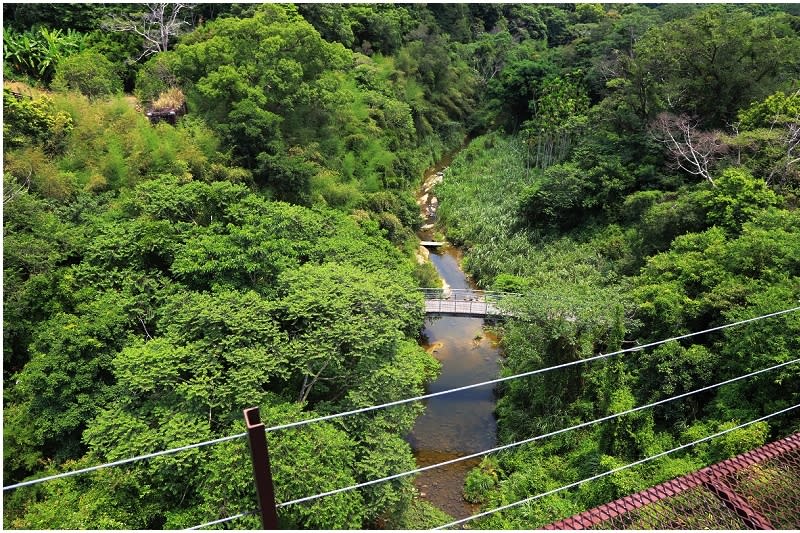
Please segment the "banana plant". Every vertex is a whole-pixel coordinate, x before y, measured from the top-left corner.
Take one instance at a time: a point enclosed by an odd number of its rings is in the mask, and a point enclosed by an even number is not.
[[[55,69],[55,66],[62,56],[62,50],[65,48],[62,41],[60,29],[50,30],[43,26],[40,30],[40,43],[42,43],[43,53],[36,66],[36,70],[41,77],[46,78],[45,74]]]
[[[84,50],[86,46],[87,36],[74,30],[68,30],[65,34],[59,29],[52,30],[42,26],[36,31],[17,32],[9,28],[4,28],[3,33],[4,45],[3,49],[4,59],[14,70],[46,81],[50,80],[59,61],[65,57]]]
[[[7,61],[16,70],[22,72],[26,72],[30,64],[30,58],[34,47],[29,34],[25,33],[21,34],[4,27],[3,34],[3,41],[4,61]]]

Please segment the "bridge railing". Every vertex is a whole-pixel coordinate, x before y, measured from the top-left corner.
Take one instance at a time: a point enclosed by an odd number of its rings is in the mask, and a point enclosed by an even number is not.
[[[504,314],[499,305],[503,299],[512,296],[521,296],[516,293],[511,293],[470,289],[455,289],[449,288],[420,288],[426,302],[426,308],[429,312],[480,315],[495,315]]]
[[[508,296],[522,296],[518,293],[480,290],[474,289],[455,289],[449,287],[445,288],[421,288],[417,289],[423,293],[425,299],[430,300],[435,299],[439,299],[461,301],[496,301]]]

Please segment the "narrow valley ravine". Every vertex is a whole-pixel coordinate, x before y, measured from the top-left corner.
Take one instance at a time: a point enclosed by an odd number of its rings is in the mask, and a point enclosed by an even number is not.
[[[419,418],[407,439],[411,444],[418,466],[422,467],[475,453],[493,447],[496,443],[495,400],[492,387],[486,386],[427,399],[425,413]],[[499,369],[499,349],[496,345],[496,338],[484,328],[484,319],[466,317],[444,316],[426,318],[422,339],[423,346],[442,363],[442,370],[438,379],[428,385],[428,392],[433,393],[495,378]],[[417,477],[415,483],[421,497],[456,518],[461,518],[472,514],[477,508],[464,500],[462,494],[464,480],[468,471],[479,463],[480,459],[476,458],[425,471]],[[475,289],[474,285],[461,268],[459,251],[450,245],[430,251],[430,260],[447,286],[456,289]],[[419,236],[425,240],[430,240],[432,236],[429,226],[436,221],[435,204],[431,206],[424,190],[419,193],[425,225]],[[427,183],[453,157],[450,153],[437,167],[429,169],[425,177]]]

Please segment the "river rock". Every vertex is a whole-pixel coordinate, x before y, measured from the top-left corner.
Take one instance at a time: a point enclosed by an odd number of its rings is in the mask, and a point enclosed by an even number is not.
[[[451,294],[451,288],[447,282],[442,278],[440,278],[442,282],[442,298],[446,299],[450,298]]]
[[[443,181],[444,177],[443,172],[439,172],[435,174],[428,177],[423,184],[422,189],[427,194],[434,186]]]
[[[428,249],[423,246],[419,246],[418,253],[417,251],[416,258],[418,263],[423,264],[429,260],[430,253]]]
[[[433,223],[429,223],[429,224],[422,225],[420,229],[422,231],[425,231],[430,230],[434,228],[434,224]]]
[[[444,346],[443,342],[436,342],[426,348],[426,351],[430,354],[438,353],[443,346]]]

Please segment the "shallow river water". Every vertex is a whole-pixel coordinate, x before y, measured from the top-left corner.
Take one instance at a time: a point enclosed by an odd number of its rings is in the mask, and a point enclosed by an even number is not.
[[[413,449],[418,466],[422,467],[478,452],[496,446],[495,399],[491,385],[431,398],[426,401],[426,409],[407,438]],[[428,385],[428,393],[437,392],[496,378],[499,370],[499,350],[496,346],[496,340],[484,327],[484,319],[452,316],[430,317],[426,318],[422,339],[423,346],[443,364],[440,377]],[[415,483],[422,497],[455,518],[461,518],[473,514],[475,508],[463,499],[462,493],[464,480],[468,471],[479,463],[479,457],[423,472],[417,478]],[[430,259],[447,285],[454,289],[475,289],[459,266],[459,250],[447,246],[431,251]],[[435,214],[425,222],[434,222]]]

